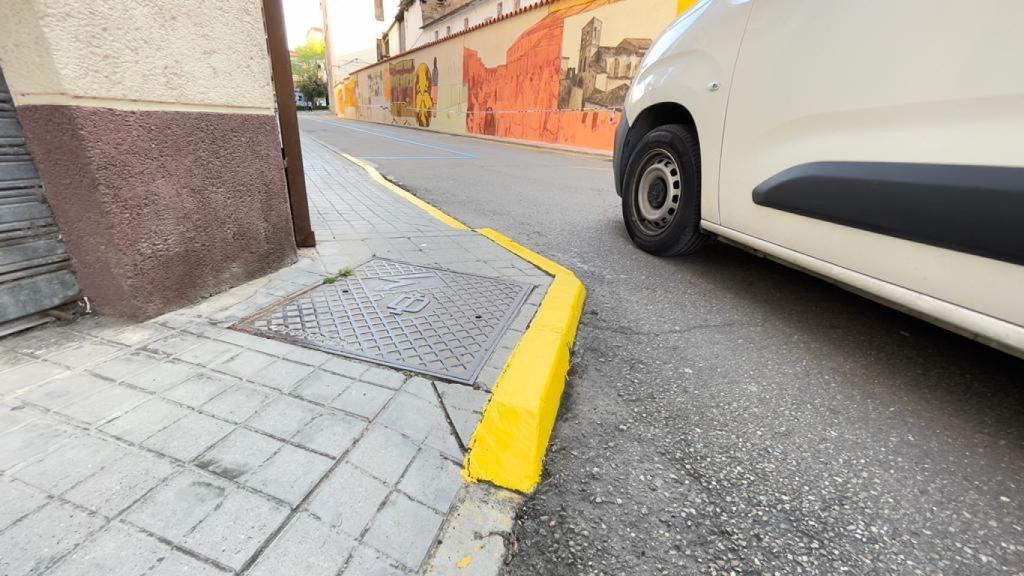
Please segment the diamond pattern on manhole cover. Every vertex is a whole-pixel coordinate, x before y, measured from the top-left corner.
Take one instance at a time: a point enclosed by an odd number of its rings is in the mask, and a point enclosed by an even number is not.
[[[318,285],[270,306],[232,327],[238,330],[298,345],[446,378],[458,382],[473,383],[487,358],[529,294],[531,285],[375,258],[332,284]]]

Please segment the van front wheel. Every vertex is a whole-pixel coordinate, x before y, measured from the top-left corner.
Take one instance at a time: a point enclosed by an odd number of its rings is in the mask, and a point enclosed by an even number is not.
[[[626,185],[622,197],[623,218],[631,240],[642,250],[661,256],[675,256],[694,252],[702,245],[704,237],[700,229],[700,162],[699,147],[690,131],[685,126],[672,124],[657,127],[644,135],[634,148],[626,168],[624,181]]]

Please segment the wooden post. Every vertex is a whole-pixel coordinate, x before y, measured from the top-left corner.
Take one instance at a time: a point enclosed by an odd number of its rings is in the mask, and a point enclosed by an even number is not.
[[[315,235],[311,228],[302,157],[290,59],[288,48],[284,16],[281,0],[263,0],[263,5],[268,47],[271,62],[273,82],[276,96],[284,162],[295,239],[297,247],[312,247],[316,245]]]

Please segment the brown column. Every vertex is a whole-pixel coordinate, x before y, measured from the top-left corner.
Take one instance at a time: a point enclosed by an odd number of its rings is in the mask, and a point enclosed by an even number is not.
[[[315,235],[311,228],[305,184],[304,173],[290,59],[288,50],[285,23],[281,0],[263,0],[267,36],[267,40],[273,74],[274,89],[277,101],[278,115],[294,234],[298,247],[312,247],[316,245]]]

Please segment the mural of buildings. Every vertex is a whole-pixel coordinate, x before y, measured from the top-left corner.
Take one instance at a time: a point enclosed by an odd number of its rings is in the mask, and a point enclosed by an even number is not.
[[[498,18],[488,24],[357,71],[345,82],[355,90],[338,89],[346,105],[340,115],[379,122],[413,125],[446,132],[476,134],[610,151],[622,104],[639,64],[654,39],[692,0],[550,0]],[[349,102],[354,92],[356,102]]]
[[[627,92],[641,60],[653,41],[649,38],[626,38],[614,46],[600,46],[602,22],[595,16],[588,21],[581,34],[578,68],[566,67],[567,57],[563,57],[562,76],[559,91],[559,108],[578,110],[586,108],[618,108],[622,106]]]

